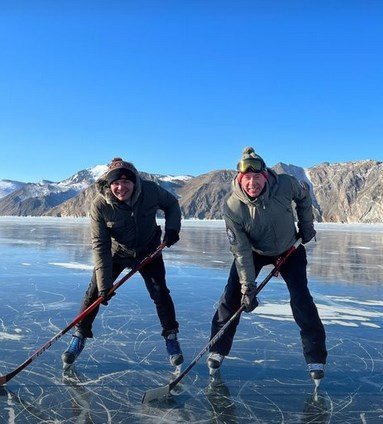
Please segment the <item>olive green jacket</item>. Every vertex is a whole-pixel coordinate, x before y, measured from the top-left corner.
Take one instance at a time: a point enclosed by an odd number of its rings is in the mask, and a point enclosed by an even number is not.
[[[234,256],[239,277],[242,285],[251,285],[255,283],[255,272],[252,253],[253,251],[266,256],[279,256],[291,247],[297,241],[297,230],[295,225],[292,201],[294,202],[299,224],[312,225],[313,221],[312,201],[307,184],[298,182],[295,177],[285,174],[277,175],[274,171],[267,169],[268,177],[263,193],[256,200],[251,200],[247,194],[242,191],[236,176],[232,184],[232,192],[225,198],[224,217],[231,250]]]
[[[92,245],[97,282],[99,291],[109,289],[113,285],[112,272],[112,261],[118,261],[123,263],[125,259],[143,256],[154,251],[160,242],[161,230],[156,221],[156,214],[159,209],[165,212],[165,231],[169,229],[180,231],[181,223],[181,213],[177,199],[170,193],[152,181],[142,180],[137,173],[137,178],[132,198],[127,202],[120,202],[112,193],[104,177],[99,179],[96,184],[98,194],[92,203],[90,212]]]

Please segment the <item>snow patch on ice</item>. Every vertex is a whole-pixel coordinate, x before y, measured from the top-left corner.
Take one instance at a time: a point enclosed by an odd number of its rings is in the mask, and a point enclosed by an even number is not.
[[[374,328],[382,328],[379,325],[367,322],[362,322],[361,325]]]
[[[382,328],[377,324],[371,321],[374,319],[379,319],[383,318],[383,311],[379,311],[371,309],[366,310],[355,306],[349,307],[337,304],[317,304],[318,311],[323,323],[329,325],[339,325],[349,327],[358,327],[362,325],[368,326],[372,328]],[[289,303],[288,302],[280,304],[268,303],[264,303],[255,309],[253,313],[262,318],[280,321],[294,321],[292,315]],[[332,301],[337,300],[337,302],[351,302],[357,304],[369,306],[383,306],[381,301],[376,301],[368,300],[359,302],[351,298],[334,297],[329,297]]]
[[[0,243],[5,244],[7,243],[21,245],[40,245],[41,243],[37,241],[29,240],[12,239],[12,240],[7,239],[3,238],[0,238]]]
[[[49,265],[52,265],[69,269],[86,270],[86,271],[91,270],[93,270],[93,266],[91,265],[83,264],[75,262],[65,263],[50,262]]]
[[[51,310],[55,311],[64,310],[73,310],[73,307],[77,304],[74,302],[52,302],[54,303],[44,305],[44,310]],[[36,307],[38,306],[37,304]]]
[[[21,340],[23,336],[16,334],[11,334],[3,332],[0,332],[0,340]]]
[[[363,301],[358,299],[352,298],[345,298],[337,296],[328,296],[326,297],[334,301],[348,303],[353,303],[361,305],[374,306],[383,306],[383,301],[373,300],[365,300]]]
[[[244,361],[244,359],[239,357],[233,356],[227,356],[225,357],[228,361],[229,360]]]
[[[348,327],[358,327],[358,324],[350,322],[347,322],[339,320],[326,320],[322,319],[323,324],[328,325],[338,325]]]
[[[267,362],[277,362],[277,360],[275,359],[259,359],[252,361],[254,364],[259,364]]]

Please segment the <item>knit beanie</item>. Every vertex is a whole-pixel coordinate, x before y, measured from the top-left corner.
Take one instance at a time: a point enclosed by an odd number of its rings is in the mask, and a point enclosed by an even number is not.
[[[137,171],[133,164],[129,162],[125,162],[124,160],[119,157],[115,157],[108,166],[108,170],[106,175],[106,179],[109,186],[113,181],[121,179],[129,180],[135,184],[137,176],[136,178]]]

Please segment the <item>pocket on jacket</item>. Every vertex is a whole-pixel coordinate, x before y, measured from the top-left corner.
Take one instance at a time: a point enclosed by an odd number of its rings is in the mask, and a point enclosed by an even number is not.
[[[146,217],[150,216],[155,217],[159,209],[157,205],[150,205],[152,206],[148,206],[143,212],[142,210],[142,216]]]
[[[115,255],[122,258],[128,257],[129,258],[136,257],[136,250],[128,247],[120,243],[115,247],[115,250],[114,255]]]
[[[285,210],[291,213],[293,213],[293,209],[292,202],[286,200],[286,202],[284,202],[277,198],[274,198],[275,203],[282,207]]]
[[[106,223],[107,227],[111,229],[115,229],[123,227],[123,226],[127,224],[125,224],[125,220],[123,219],[115,221],[107,221]]]

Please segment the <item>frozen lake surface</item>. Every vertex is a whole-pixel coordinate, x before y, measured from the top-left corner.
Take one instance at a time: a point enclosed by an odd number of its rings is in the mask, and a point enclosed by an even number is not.
[[[70,340],[70,334],[64,336],[0,390],[0,423],[308,423],[383,423],[383,225],[317,225],[318,241],[308,245],[310,288],[326,328],[329,354],[326,375],[317,394],[308,376],[302,354],[298,328],[292,319],[286,287],[280,278],[273,278],[260,295],[261,306],[252,313],[243,315],[230,356],[225,359],[220,380],[210,382],[204,356],[184,379],[170,398],[147,405],[141,405],[141,397],[146,390],[168,384],[172,369],[169,364],[154,307],[139,276],[134,276],[120,288],[108,307],[102,307],[94,328],[95,338],[88,342],[73,371],[63,375],[61,367],[61,354]],[[90,278],[92,265],[87,219],[26,218],[0,218],[1,291],[0,338],[0,374],[4,375],[17,367],[54,335],[69,324],[77,314],[79,305]],[[232,259],[221,221],[206,222],[190,221],[184,223],[180,242],[164,252],[168,284],[175,302],[180,329],[180,340],[187,366],[208,342],[211,319],[224,286]],[[269,271],[268,267],[261,275],[260,281]]]

